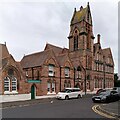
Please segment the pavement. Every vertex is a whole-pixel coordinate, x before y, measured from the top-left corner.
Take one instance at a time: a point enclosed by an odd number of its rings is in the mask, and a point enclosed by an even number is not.
[[[104,103],[106,104],[102,103],[92,106],[95,108],[92,110],[95,110],[93,111],[105,117],[109,118],[113,118],[117,120],[120,120],[120,99],[119,101],[108,103]]]
[[[20,94],[6,95],[0,95],[0,103],[13,102],[18,101],[22,101],[31,100],[31,93],[29,94]],[[40,99],[49,98],[53,98],[57,95],[55,94],[47,94],[49,95],[37,96],[36,95],[35,99]],[[95,94],[96,91],[92,91],[94,92],[88,92],[85,94],[91,94],[89,95]],[[86,93],[82,92],[83,95]]]

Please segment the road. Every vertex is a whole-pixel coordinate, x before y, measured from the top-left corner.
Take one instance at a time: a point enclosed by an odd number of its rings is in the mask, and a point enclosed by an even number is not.
[[[12,108],[3,109],[2,116],[4,118],[103,118],[103,117],[97,114],[92,110],[92,106],[96,104],[94,103],[93,103],[90,97],[88,98],[75,99],[67,100],[59,100],[53,99],[53,101],[51,102],[35,104],[34,105],[18,107]]]

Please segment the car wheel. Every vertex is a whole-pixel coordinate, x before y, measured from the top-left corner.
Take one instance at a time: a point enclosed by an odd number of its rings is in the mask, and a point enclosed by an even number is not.
[[[78,99],[82,98],[81,97],[81,95],[78,95]]]
[[[65,100],[68,100],[69,98],[69,96],[67,96],[66,95]]]

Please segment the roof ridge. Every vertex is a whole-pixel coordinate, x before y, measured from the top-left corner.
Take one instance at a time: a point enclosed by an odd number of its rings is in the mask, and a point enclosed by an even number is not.
[[[103,50],[110,49],[110,47],[102,49]]]
[[[62,49],[64,48],[57,46],[56,46],[52,44],[48,43],[46,44],[54,47],[56,47]]]
[[[37,52],[26,55],[23,57],[26,57],[38,54],[46,52],[47,52],[51,49],[48,49],[48,50]]]

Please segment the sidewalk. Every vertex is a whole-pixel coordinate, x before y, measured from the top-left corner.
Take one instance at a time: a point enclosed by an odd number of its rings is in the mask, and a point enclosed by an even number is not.
[[[0,95],[0,103],[10,102],[21,101],[31,100],[31,94],[19,94],[17,95]],[[48,95],[40,96],[36,96],[35,99],[39,99],[48,98],[53,98],[57,95],[53,94],[55,95]]]
[[[105,104],[100,104],[98,108],[96,109],[101,112],[102,112],[107,115],[110,116],[111,116],[119,120],[120,120],[120,100],[118,101]]]
[[[31,94],[18,94],[16,95],[0,95],[0,103],[8,102],[21,101],[31,100]],[[56,96],[56,94],[47,94],[49,95],[40,96],[36,96],[35,99],[39,99],[50,98],[55,98]],[[88,92],[86,93],[91,95],[95,93],[95,91],[93,92]],[[83,91],[82,95],[83,93],[83,97],[85,93]]]

